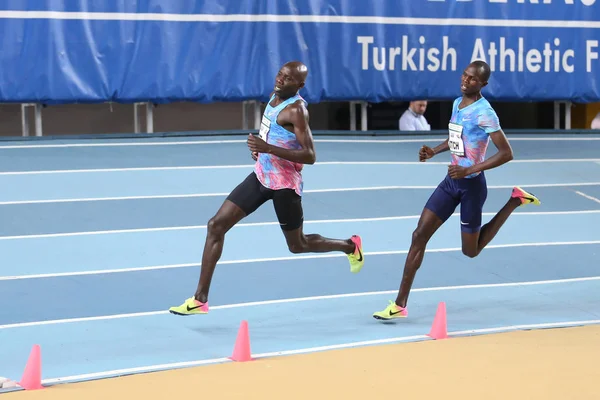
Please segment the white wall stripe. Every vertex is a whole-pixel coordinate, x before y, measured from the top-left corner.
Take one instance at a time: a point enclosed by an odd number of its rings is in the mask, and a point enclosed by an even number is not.
[[[87,12],[41,11],[7,11],[0,11],[0,19],[40,19],[63,20],[140,21],[171,22],[218,22],[225,23],[240,22],[255,23],[268,22],[272,23],[355,24],[448,26],[495,27],[546,28],[556,28],[599,29],[600,21],[564,20],[539,20],[460,18],[424,18],[402,17],[359,16],[323,15],[287,15],[265,14],[180,14],[156,13]]]

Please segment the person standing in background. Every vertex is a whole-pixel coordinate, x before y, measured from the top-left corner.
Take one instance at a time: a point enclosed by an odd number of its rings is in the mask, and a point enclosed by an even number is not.
[[[424,116],[427,106],[427,100],[418,100],[416,101],[411,101],[407,110],[403,114],[399,120],[399,131],[429,131],[431,128],[429,124]]]
[[[591,129],[596,130],[600,130],[600,112],[599,112],[592,121],[591,124]]]

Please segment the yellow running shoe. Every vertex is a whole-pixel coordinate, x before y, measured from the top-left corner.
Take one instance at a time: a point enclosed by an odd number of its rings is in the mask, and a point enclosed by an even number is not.
[[[357,273],[361,270],[364,265],[364,255],[362,249],[362,241],[359,235],[352,235],[351,240],[355,245],[355,250],[352,254],[347,254],[350,263],[351,273]]]
[[[388,320],[400,318],[407,318],[408,314],[407,308],[400,307],[396,305],[394,301],[390,301],[388,306],[382,311],[373,313],[373,318],[383,320]]]
[[[193,297],[186,300],[182,305],[170,308],[169,312],[173,314],[185,316],[190,315],[207,314],[209,310],[208,303],[202,303],[198,301]]]
[[[534,195],[525,191],[519,187],[514,187],[511,196],[513,198],[519,198],[521,201],[521,205],[529,204],[540,205],[541,203],[539,199]]]

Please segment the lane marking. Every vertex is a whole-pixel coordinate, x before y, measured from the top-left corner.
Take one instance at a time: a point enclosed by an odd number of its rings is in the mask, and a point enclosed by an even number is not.
[[[78,276],[137,272],[197,267],[201,267],[201,262],[196,263],[186,263],[150,266],[113,269],[106,269],[86,271],[77,271],[53,273],[17,275],[9,276],[0,276],[0,281],[6,281],[30,279],[37,279]],[[219,260],[216,265],[248,264],[257,263],[289,261],[297,261],[332,258],[342,258],[345,254],[331,253],[316,254],[261,258],[228,260]],[[594,240],[590,241],[576,241],[542,242],[503,244],[487,245],[486,249],[508,248],[531,247],[575,245],[589,245],[600,244],[600,240]],[[385,251],[365,252],[364,254],[369,256],[396,255],[407,254],[409,250],[389,250]],[[462,251],[462,247],[455,247],[453,248],[446,248],[428,249],[427,253],[438,253]]]
[[[213,193],[172,194],[160,195],[117,196],[107,197],[77,198],[42,199],[38,200],[21,200],[1,201],[0,205],[50,204],[53,203],[71,203],[84,202],[141,200],[158,199],[189,198],[216,197],[223,197],[229,195],[229,192],[217,192]],[[304,194],[317,193],[324,193],[358,191],[402,190],[433,190],[437,188],[437,185],[418,185],[412,186],[403,185],[399,186],[384,186],[362,187],[337,188],[315,189],[304,190]],[[599,186],[600,182],[582,182],[578,183],[557,183],[535,184],[501,185],[492,185],[488,186],[488,190],[507,189],[511,189],[515,186],[519,186],[527,188],[558,187],[591,186]]]
[[[179,362],[113,370],[63,377],[47,379],[42,380],[43,384],[48,385],[109,377],[151,372],[204,365],[233,362],[227,358],[216,358],[195,361]],[[414,341],[424,341],[434,340],[425,335],[413,335],[346,343],[290,350],[286,350],[266,353],[252,354],[253,359],[270,358],[275,357],[328,351],[338,349],[362,347],[372,345],[376,345]],[[578,320],[574,321],[550,322],[545,323],[512,325],[490,328],[474,329],[448,332],[448,336],[467,336],[478,335],[488,333],[496,333],[523,330],[580,326],[600,324],[600,320]]]
[[[409,139],[319,139],[320,142],[341,143],[419,143],[423,141],[430,142],[436,142],[440,143],[445,140],[444,136],[440,135],[440,138]],[[600,141],[600,137],[597,136],[585,137],[518,137],[507,135],[509,141],[549,141],[553,142],[558,141]]]
[[[54,233],[6,236],[0,236],[0,240],[19,240],[49,238],[103,235],[154,232],[179,231],[207,229],[207,225],[193,225],[191,226],[179,226],[148,228],[137,228],[113,230],[86,231]],[[411,219],[418,219],[421,215],[406,215],[404,216],[378,217],[357,218],[335,219],[305,221],[304,224],[319,224],[342,223],[369,222],[393,221]],[[600,210],[575,210],[573,211],[526,212],[515,212],[511,215],[528,216],[572,215],[587,214],[599,214]],[[239,223],[231,229],[248,227],[267,226],[279,225],[279,222],[273,221],[267,222]],[[497,212],[484,212],[481,216],[494,216]],[[450,216],[455,218],[461,214],[456,212]]]
[[[564,279],[533,281],[482,284],[462,285],[421,288],[414,288],[411,293],[440,291],[463,290],[489,288],[518,287],[584,282],[600,280],[600,276],[594,276],[592,277],[568,278]],[[345,298],[397,294],[397,290],[363,292],[295,298],[259,301],[215,306],[211,306],[211,310],[231,309],[279,304],[326,300]],[[161,315],[166,315],[170,313],[165,310],[157,311],[119,314],[89,317],[74,318],[40,321],[36,321],[3,325],[0,325],[0,329],[9,329],[38,326],[97,321]]]
[[[99,147],[130,147],[179,146],[202,145],[247,143],[246,139],[207,140],[170,141],[146,141],[147,139],[136,139],[141,141],[119,142],[113,142],[113,140],[123,140],[121,139],[112,139],[108,137],[103,139],[97,139],[100,143],[86,143],[88,139],[81,139],[84,143],[72,143],[48,144],[34,144],[12,145],[0,145],[0,150],[21,149],[59,148],[76,148]]]
[[[429,161],[425,162],[415,161],[329,161],[316,163],[313,165],[448,165],[450,162],[440,161]],[[574,162],[591,162],[595,163],[600,162],[600,158],[548,158],[546,159],[519,159],[510,161],[511,164],[516,163],[534,163],[555,162],[559,163],[563,162],[567,163]]]
[[[138,373],[155,372],[163,370],[198,366],[210,364],[222,363],[232,361],[228,358],[217,358],[213,359],[210,359],[186,362],[181,362],[165,364],[155,365],[148,367],[136,367],[103,372],[85,374],[49,379],[42,379],[42,385],[50,385],[71,382],[102,378],[102,377],[121,376],[134,374]]]
[[[246,165],[211,165],[189,166],[173,166],[151,167],[136,167],[114,168],[73,169],[63,170],[43,170],[21,171],[8,171],[0,172],[0,176],[40,175],[57,174],[97,173],[118,172],[129,172],[152,171],[176,171],[193,170],[216,169],[246,169],[251,168],[255,165],[248,164]]]
[[[135,138],[117,139],[106,138],[94,140],[104,141],[100,143],[72,143],[50,144],[10,145],[4,145],[0,144],[0,150],[19,149],[62,148],[101,147],[135,147],[158,146],[177,146],[227,144],[232,144],[247,143],[246,139],[203,140],[173,141],[145,141],[151,139],[136,139],[141,141],[119,142],[115,142],[111,143],[112,140],[136,140]],[[315,138],[313,141],[323,143],[367,143],[371,144],[408,143],[435,142],[440,143],[444,141],[444,137],[441,134],[439,138],[405,139],[321,139]],[[507,135],[510,141],[548,141],[552,142],[559,141],[600,141],[600,137],[595,136],[573,137],[515,137]]]
[[[574,192],[581,196],[588,199],[600,204],[600,199],[597,198],[590,195],[588,195],[580,191],[576,191]]]
[[[400,185],[396,186],[385,186],[365,187],[343,188],[334,188],[320,189],[306,190],[305,193],[339,192],[352,191],[386,190],[411,189],[436,189],[438,185],[417,185],[409,186],[405,185],[403,186]],[[560,187],[583,186],[595,186],[600,185],[600,182],[581,182],[579,183],[553,183],[531,184],[491,185],[489,185],[487,189],[511,189],[516,186],[528,188],[537,187]]]
[[[110,201],[120,201],[137,200],[158,199],[189,198],[214,197],[228,196],[229,192],[223,192],[221,193],[205,193],[183,194],[157,195],[124,196],[106,197],[82,198],[45,199],[41,200],[26,200],[6,201],[0,202],[0,205],[13,205],[36,204],[67,203],[87,202]]]
[[[103,168],[77,169],[51,170],[13,171],[6,171],[0,172],[0,176],[46,175],[53,174],[107,173],[112,172],[130,172],[153,171],[175,171],[198,170],[227,169],[252,169],[255,164],[240,164],[238,165],[206,165],[184,166],[165,166],[143,167]],[[310,167],[345,165],[448,165],[449,161],[431,161],[427,162],[411,161],[325,161],[316,163]],[[580,162],[585,163],[591,162],[596,163],[600,162],[600,158],[577,158],[559,159],[554,158],[550,159],[530,159],[514,160],[509,163],[576,163]]]

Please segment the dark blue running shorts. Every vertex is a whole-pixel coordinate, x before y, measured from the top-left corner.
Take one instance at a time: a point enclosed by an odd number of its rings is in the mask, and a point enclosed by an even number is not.
[[[469,233],[474,233],[479,231],[481,227],[483,206],[487,197],[487,183],[483,172],[472,178],[452,179],[449,175],[440,183],[427,202],[425,207],[433,212],[444,222],[452,215],[459,204],[461,205],[460,212],[460,217],[461,231]]]

